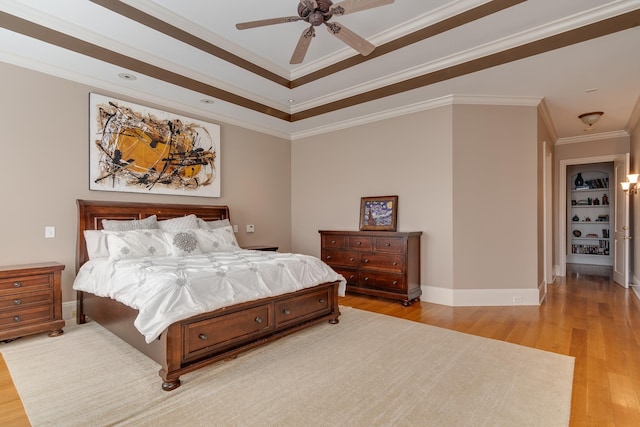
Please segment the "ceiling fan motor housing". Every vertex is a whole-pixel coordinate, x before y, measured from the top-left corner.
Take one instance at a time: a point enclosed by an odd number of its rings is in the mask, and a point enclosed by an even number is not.
[[[330,9],[333,4],[332,0],[316,0],[317,7],[313,10],[310,9],[304,4],[302,2],[298,4],[298,13],[301,18],[307,22],[314,26],[318,26],[329,20],[332,16]]]

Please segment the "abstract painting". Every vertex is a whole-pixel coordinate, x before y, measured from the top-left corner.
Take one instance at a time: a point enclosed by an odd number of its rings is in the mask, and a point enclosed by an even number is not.
[[[91,93],[90,98],[90,189],[94,190],[215,197],[220,197],[220,126],[203,122],[143,106]]]

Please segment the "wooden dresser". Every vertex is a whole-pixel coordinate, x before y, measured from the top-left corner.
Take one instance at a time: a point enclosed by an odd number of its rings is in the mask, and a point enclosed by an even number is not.
[[[357,231],[336,231],[320,230],[321,238],[321,259],[329,265],[337,272],[343,275],[347,281],[347,291],[351,292],[400,300],[406,306],[410,305],[412,301],[418,301],[422,292],[420,286],[420,237],[422,232]]]
[[[47,331],[50,336],[62,335],[65,322],[62,317],[61,273],[65,266],[58,263],[46,263],[4,266],[0,266],[0,340],[9,340],[23,336]]]

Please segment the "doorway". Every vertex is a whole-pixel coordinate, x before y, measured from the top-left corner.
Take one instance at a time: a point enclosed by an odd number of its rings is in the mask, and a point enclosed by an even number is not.
[[[569,186],[568,168],[573,165],[583,165],[613,162],[613,172],[610,177],[609,202],[613,204],[610,216],[610,251],[612,255],[613,278],[615,282],[626,288],[629,282],[629,251],[628,228],[629,217],[628,212],[628,195],[621,190],[619,183],[623,181],[628,170],[629,160],[629,154],[620,154],[595,157],[561,160],[559,165],[558,210],[558,262],[557,271],[559,276],[566,276],[568,256],[571,250],[571,241],[568,236],[569,230],[567,218],[571,201],[568,190]]]

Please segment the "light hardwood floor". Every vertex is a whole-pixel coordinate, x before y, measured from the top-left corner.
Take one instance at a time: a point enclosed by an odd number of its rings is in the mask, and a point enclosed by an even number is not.
[[[571,414],[571,426],[640,426],[640,301],[631,290],[624,289],[611,281],[609,269],[569,265],[567,277],[558,279],[549,288],[545,303],[539,306],[491,307],[450,307],[420,302],[409,307],[387,300],[351,295],[341,299],[340,304],[464,332],[576,357]],[[28,421],[3,360],[0,357],[0,426],[29,426]]]

